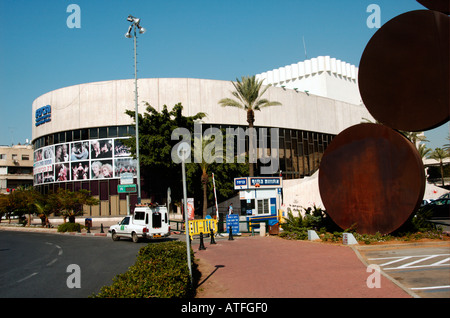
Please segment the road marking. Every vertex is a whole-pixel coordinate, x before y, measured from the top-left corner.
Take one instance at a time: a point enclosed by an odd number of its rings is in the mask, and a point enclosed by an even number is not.
[[[445,285],[447,286],[437,286],[425,287],[409,288],[412,290],[423,290],[440,289],[449,289],[450,287],[450,285]]]
[[[396,262],[399,262],[413,257],[411,256],[406,256],[408,257],[403,257],[396,260],[379,265],[380,267],[392,264]]]
[[[63,252],[62,248],[58,245],[55,244],[55,245],[58,249],[58,256],[60,256],[64,253]]]
[[[450,255],[450,254],[436,254],[432,255],[425,255],[403,256],[392,257],[376,258],[369,258],[368,260],[376,261],[377,260],[393,260],[379,265],[381,267],[385,270],[400,269],[408,269],[425,267],[442,266],[450,266],[450,264],[444,264],[450,260],[450,258],[446,258],[442,260],[436,262],[432,264],[420,265],[414,265],[428,260],[433,258]],[[385,266],[396,263],[407,260],[413,258],[418,258],[420,259],[395,267],[391,267],[387,268],[383,267]]]
[[[50,262],[46,265],[49,266],[50,266],[57,261],[57,258],[54,259]]]
[[[20,283],[38,274],[36,271],[35,273],[33,273],[17,281],[17,283]]]

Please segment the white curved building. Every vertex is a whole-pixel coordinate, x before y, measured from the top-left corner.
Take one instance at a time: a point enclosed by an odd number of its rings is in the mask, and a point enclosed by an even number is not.
[[[101,200],[101,205],[90,208],[90,216],[126,214],[125,195],[116,193],[120,174],[126,171],[133,173],[135,165],[129,152],[119,142],[129,134],[134,134],[134,123],[132,118],[125,114],[125,110],[134,110],[134,79],[81,84],[51,91],[37,98],[32,104],[32,141],[35,150],[34,163],[34,185],[44,192],[61,187],[75,190],[82,188],[87,189]],[[349,100],[357,100],[359,95],[346,98],[336,98],[314,95],[311,88],[306,93],[300,89],[290,89],[286,87],[269,87],[264,97],[282,103],[282,106],[271,107],[255,114],[255,126],[279,128],[280,156],[279,166],[284,178],[289,179],[312,175],[318,168],[321,157],[326,147],[333,137],[349,126],[360,123],[365,118],[372,118],[364,106]],[[229,81],[183,78],[152,78],[138,80],[139,112],[144,113],[146,101],[160,112],[165,104],[170,108],[180,102],[183,106],[183,115],[190,116],[203,111],[208,115],[203,120],[204,129],[210,126],[225,127],[247,126],[245,113],[240,109],[219,107],[218,101],[225,97],[233,97],[230,92],[235,88]],[[301,73],[293,72],[291,67],[289,83],[302,82]],[[328,75],[334,77],[333,73],[319,67],[314,76]],[[348,77],[339,79],[338,74],[336,81],[344,86],[348,85]],[[103,176],[96,171],[99,164],[105,172]],[[348,91],[345,95],[356,95]],[[137,198],[132,195],[131,202]]]

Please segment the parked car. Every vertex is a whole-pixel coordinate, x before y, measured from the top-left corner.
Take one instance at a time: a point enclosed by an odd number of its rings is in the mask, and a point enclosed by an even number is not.
[[[429,215],[430,220],[431,219],[450,219],[450,198],[446,197],[448,198],[439,198],[421,207],[420,209],[425,215]]]

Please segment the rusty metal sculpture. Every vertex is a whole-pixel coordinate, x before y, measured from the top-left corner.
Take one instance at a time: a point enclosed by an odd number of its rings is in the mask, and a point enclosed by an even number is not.
[[[420,205],[425,189],[425,175],[422,161],[413,144],[402,135],[390,128],[383,125],[373,124],[360,124],[351,127],[340,133],[327,148],[323,156],[319,172],[319,185],[321,197],[328,214],[341,228],[345,229],[355,225],[358,232],[372,234],[379,232],[385,235],[395,230],[407,220],[413,210]]]
[[[422,161],[414,145],[394,129],[410,131],[425,131],[436,127],[448,121],[450,110],[450,71],[449,60],[450,36],[449,0],[418,0],[423,6],[438,11],[419,10],[402,14],[383,25],[374,35],[364,50],[359,69],[359,86],[361,95],[365,105],[374,118],[386,125],[362,124],[353,126],[340,133],[327,148],[321,162],[319,172],[319,187],[322,200],[329,215],[341,228],[345,229],[355,225],[359,233],[390,233],[399,228],[419,206],[424,194],[426,180]]]
[[[450,0],[417,0],[417,2],[418,2],[427,8],[431,10],[438,11],[446,14],[450,14]]]
[[[381,27],[370,40],[365,49],[361,58],[359,69],[359,89],[365,105],[372,116],[380,122],[393,128],[408,131],[423,131],[435,128],[448,121],[450,112],[449,105],[449,38],[449,16],[439,12],[426,10],[419,10],[405,13],[394,18]]]

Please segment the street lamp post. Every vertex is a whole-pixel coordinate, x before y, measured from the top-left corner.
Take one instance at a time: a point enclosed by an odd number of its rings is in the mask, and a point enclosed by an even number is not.
[[[132,38],[131,32],[133,31],[134,35],[133,34],[134,42],[134,61],[135,77],[134,81],[135,87],[135,121],[136,129],[135,127],[136,133],[135,131],[136,137],[136,148],[137,170],[137,193],[138,191],[137,203],[140,204],[141,202],[141,188],[140,171],[139,148],[139,133],[138,110],[138,99],[137,76],[137,44],[136,46],[137,40],[137,36],[136,29],[139,29],[139,33],[142,34],[147,30],[140,26],[140,19],[129,15],[127,21],[131,22],[128,31],[125,35],[126,38]]]

